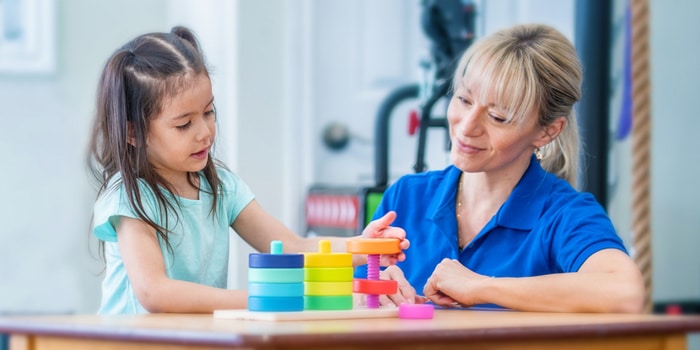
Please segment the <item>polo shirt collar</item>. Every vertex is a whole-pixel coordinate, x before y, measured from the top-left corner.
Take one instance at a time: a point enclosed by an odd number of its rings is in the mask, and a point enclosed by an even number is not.
[[[498,225],[515,229],[528,230],[532,229],[538,221],[544,208],[546,198],[551,191],[555,177],[550,175],[541,167],[540,162],[532,155],[529,166],[509,197],[496,214],[496,224]]]
[[[496,225],[517,229],[525,230],[532,229],[538,220],[543,210],[547,194],[551,192],[554,176],[547,176],[547,173],[533,155],[526,171],[506,201],[496,214]],[[436,188],[429,205],[426,214],[433,222],[449,225],[456,227],[456,220],[454,216],[456,192],[461,170],[451,164],[446,170],[443,179]]]

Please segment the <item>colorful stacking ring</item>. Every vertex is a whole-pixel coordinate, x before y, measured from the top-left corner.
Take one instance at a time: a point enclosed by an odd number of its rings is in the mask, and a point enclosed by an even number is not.
[[[248,292],[249,296],[266,297],[299,297],[304,295],[304,283],[258,283],[252,282],[248,284]]]
[[[354,254],[393,254],[400,253],[401,250],[398,239],[382,239],[378,238],[374,239],[366,238],[356,238],[346,240],[346,252]]]
[[[304,296],[304,306],[305,310],[349,310],[353,308],[353,299],[352,295],[345,295],[341,296]]]
[[[282,312],[293,311],[304,311],[304,296],[296,297],[264,297],[248,296],[248,310],[253,311],[278,311]]]
[[[304,281],[311,282],[348,282],[353,280],[354,270],[352,267],[332,267],[324,268],[318,267],[316,268],[305,268],[304,274]]]
[[[352,254],[346,253],[305,253],[304,265],[306,268],[313,267],[323,268],[332,267],[345,267],[352,266]]]
[[[304,268],[298,268],[293,269],[289,268],[282,268],[278,269],[272,268],[248,268],[248,278],[249,282],[276,283],[296,283],[303,282],[304,276]]]
[[[395,294],[398,289],[398,285],[397,281],[391,280],[376,280],[358,279],[353,280],[353,292],[358,293],[376,295],[388,295]]]
[[[348,281],[349,282],[310,282],[306,281],[304,284],[305,286],[304,291],[304,295],[317,296],[336,296],[351,295],[353,292],[353,283]]]
[[[269,254],[251,253],[249,256],[249,268],[303,268],[304,264],[304,254]]]
[[[399,318],[404,319],[432,319],[434,316],[434,306],[431,304],[399,304]]]

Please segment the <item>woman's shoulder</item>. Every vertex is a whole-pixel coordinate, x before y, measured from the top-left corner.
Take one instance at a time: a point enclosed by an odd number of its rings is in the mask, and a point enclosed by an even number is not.
[[[591,193],[575,189],[566,180],[557,179],[553,185],[545,203],[545,212],[552,217],[564,218],[568,221],[573,222],[588,222],[594,217],[607,223],[610,220],[605,209]]]
[[[391,195],[401,195],[408,194],[412,196],[422,196],[429,198],[449,190],[454,187],[461,171],[453,165],[450,165],[445,168],[418,173],[407,174],[402,176],[386,190]]]

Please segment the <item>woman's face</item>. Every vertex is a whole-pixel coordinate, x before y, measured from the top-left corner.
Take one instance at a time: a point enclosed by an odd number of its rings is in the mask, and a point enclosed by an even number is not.
[[[521,176],[528,164],[535,147],[545,143],[539,143],[546,135],[544,129],[537,126],[537,115],[533,112],[529,112],[521,117],[518,121],[508,121],[508,111],[501,109],[502,103],[493,100],[479,101],[481,94],[478,84],[461,84],[454,94],[449,104],[447,116],[452,144],[451,153],[451,160],[454,165],[466,172],[481,172],[504,175]]]

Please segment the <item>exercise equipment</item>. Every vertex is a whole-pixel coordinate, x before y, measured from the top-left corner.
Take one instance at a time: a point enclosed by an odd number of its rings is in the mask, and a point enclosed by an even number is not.
[[[348,186],[344,187],[315,185],[310,188],[306,200],[306,213],[307,235],[332,236],[353,236],[359,234],[371,219],[389,183],[389,139],[392,114],[400,104],[408,101],[417,102],[420,109],[409,112],[408,121],[408,130],[411,135],[417,134],[416,162],[413,167],[414,172],[424,172],[427,168],[425,153],[429,128],[445,129],[445,149],[449,152],[450,142],[446,118],[444,114],[435,115],[434,110],[440,100],[449,96],[451,77],[458,59],[475,38],[475,7],[472,1],[458,0],[427,0],[422,2],[421,25],[424,32],[430,40],[430,58],[419,64],[424,73],[421,82],[397,87],[381,103],[378,110],[375,127],[374,186]],[[344,132],[335,126],[325,131],[324,137],[336,150],[346,144],[347,137],[337,137]]]

